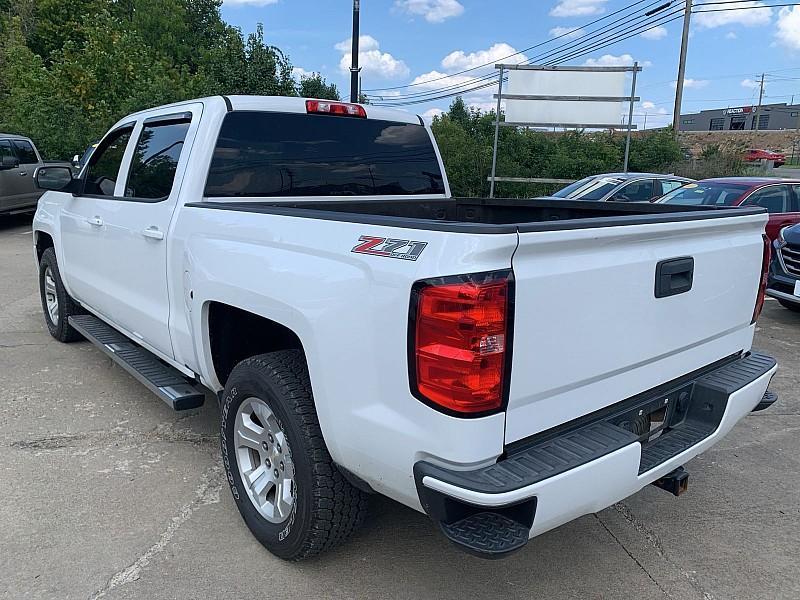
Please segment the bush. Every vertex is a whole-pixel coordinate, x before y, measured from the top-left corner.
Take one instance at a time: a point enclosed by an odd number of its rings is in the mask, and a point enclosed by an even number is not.
[[[534,131],[522,128],[502,127],[500,131],[496,172],[498,176],[540,178],[577,179],[593,174],[622,171],[626,136],[607,132],[568,131],[561,133]],[[460,196],[488,196],[494,133],[495,113],[468,108],[461,98],[456,98],[448,112],[434,118],[432,128],[442,154],[453,195]],[[670,130],[663,130],[632,137],[629,164],[630,171],[662,171],[681,158],[681,151]],[[496,186],[496,194],[508,197],[530,197],[549,194],[561,188],[564,184],[531,184],[498,182]]]

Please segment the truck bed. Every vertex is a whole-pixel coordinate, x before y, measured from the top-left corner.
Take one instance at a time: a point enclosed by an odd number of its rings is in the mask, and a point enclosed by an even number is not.
[[[507,233],[579,229],[651,223],[661,223],[758,214],[765,211],[759,207],[738,207],[690,206],[644,203],[591,202],[544,198],[528,199],[504,199],[460,198],[425,200],[405,199],[303,201],[295,202],[260,200],[236,201],[219,201],[209,200],[186,205],[191,207],[250,212],[430,230],[477,233]]]

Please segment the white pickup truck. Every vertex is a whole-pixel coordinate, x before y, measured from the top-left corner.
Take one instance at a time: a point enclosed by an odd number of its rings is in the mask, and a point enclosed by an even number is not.
[[[454,544],[479,556],[498,557],[523,547],[529,539],[584,514],[601,510],[653,482],[678,494],[687,485],[683,464],[721,439],[743,416],[774,401],[767,387],[777,367],[774,359],[750,350],[762,302],[769,255],[764,210],[542,200],[452,199],[440,156],[429,129],[418,116],[375,107],[305,99],[233,96],[201,99],[135,113],[113,126],[78,176],[61,167],[41,167],[35,177],[44,190],[33,225],[45,321],[53,337],[64,342],[88,338],[176,410],[196,408],[209,390],[219,399],[222,458],[235,502],[252,533],[276,556],[296,560],[316,554],[345,539],[363,519],[368,493],[379,493],[429,515]]]

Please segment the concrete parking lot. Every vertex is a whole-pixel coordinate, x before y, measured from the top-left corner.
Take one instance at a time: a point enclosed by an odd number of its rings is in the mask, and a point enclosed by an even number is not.
[[[202,409],[176,414],[86,341],[66,346],[49,337],[41,316],[28,216],[0,219],[0,598],[265,598],[287,600],[295,598],[618,598],[655,599],[800,598],[800,316],[768,300],[758,328],[756,346],[778,358],[781,367],[771,387],[780,395],[779,403],[763,413],[749,415],[721,444],[689,463],[690,491],[679,499],[652,487],[596,515],[587,516],[533,540],[523,551],[501,562],[486,562],[452,549],[425,516],[383,498],[374,498],[367,524],[355,538],[337,551],[304,563],[290,565],[271,556],[249,534],[234,505],[219,467],[216,404],[211,397]]]

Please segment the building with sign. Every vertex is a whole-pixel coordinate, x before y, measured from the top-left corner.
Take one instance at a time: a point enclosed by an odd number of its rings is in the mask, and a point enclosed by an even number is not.
[[[757,106],[744,106],[705,110],[697,113],[681,114],[680,127],[681,131],[716,131],[739,130],[752,130],[756,128],[756,114]],[[783,104],[768,104],[762,105],[758,119],[758,130],[778,130],[797,129],[800,125],[800,104]]]

